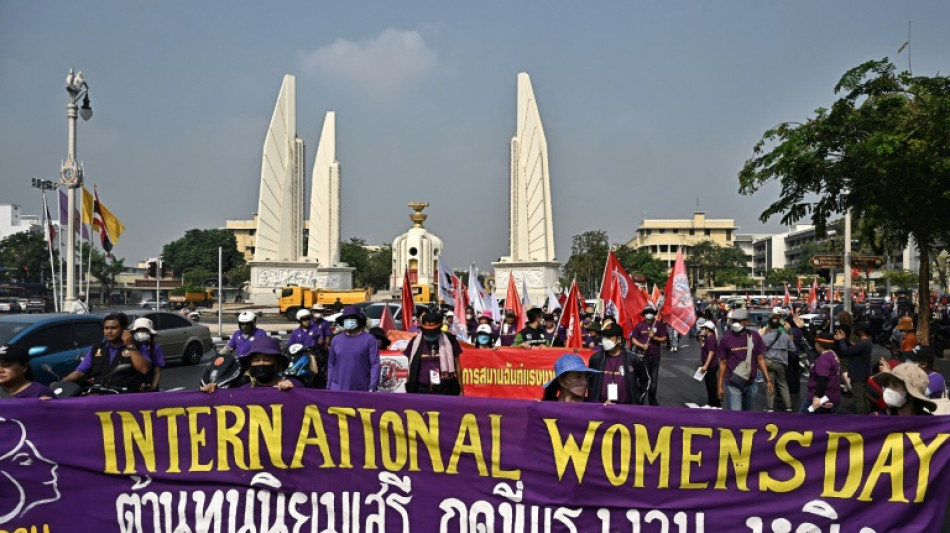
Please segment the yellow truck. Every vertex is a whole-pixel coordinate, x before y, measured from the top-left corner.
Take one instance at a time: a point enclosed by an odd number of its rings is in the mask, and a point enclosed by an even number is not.
[[[212,307],[215,301],[215,290],[208,289],[204,291],[187,291],[184,296],[178,295],[169,297],[169,302],[175,309],[180,309],[187,305],[193,309],[199,306]]]
[[[298,310],[311,308],[314,304],[319,303],[329,307],[336,303],[337,299],[344,305],[369,301],[371,296],[371,289],[364,289],[337,290],[331,289],[314,289],[297,286],[287,286],[282,289],[279,301],[279,312],[291,321],[296,321],[296,314]]]

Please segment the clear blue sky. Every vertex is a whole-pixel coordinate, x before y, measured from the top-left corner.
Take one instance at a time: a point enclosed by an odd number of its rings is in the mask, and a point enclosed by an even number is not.
[[[765,129],[782,121],[801,120],[834,100],[833,87],[844,71],[869,59],[888,57],[906,69],[907,52],[897,55],[912,20],[912,70],[921,75],[950,72],[950,3],[945,1],[665,2],[100,2],[7,1],[0,3],[0,158],[1,202],[21,203],[26,213],[39,213],[39,193],[29,185],[32,177],[54,178],[66,153],[65,77],[70,65],[83,70],[91,88],[94,119],[79,125],[79,155],[102,200],[128,227],[114,251],[132,265],[191,228],[223,227],[225,219],[248,219],[257,207],[262,142],[283,74],[297,75],[298,133],[307,142],[308,182],[324,112],[337,111],[338,155],[343,167],[342,238],[362,237],[372,244],[387,243],[410,226],[408,201],[429,201],[429,229],[444,238],[446,262],[461,269],[474,260],[482,268],[507,252],[508,146],[515,127],[516,74],[526,70],[532,77],[549,146],[557,255],[568,259],[572,235],[603,228],[614,242],[627,242],[643,217],[688,217],[698,204],[712,218],[734,218],[747,234],[778,230],[778,220],[761,225],[757,216],[778,191],[775,187],[750,198],[737,195],[737,173]]]

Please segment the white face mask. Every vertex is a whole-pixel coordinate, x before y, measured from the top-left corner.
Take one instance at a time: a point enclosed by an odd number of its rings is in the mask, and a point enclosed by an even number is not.
[[[343,324],[343,328],[348,331],[352,331],[356,329],[358,324],[357,319],[351,319],[347,318],[349,319],[344,319]]]
[[[605,351],[608,352],[613,350],[617,345],[617,343],[612,340],[608,338],[603,338],[602,341],[602,345]]]
[[[898,392],[888,387],[883,390],[883,399],[888,407],[899,408],[905,405],[907,401],[907,395],[906,391]]]
[[[737,321],[736,322],[732,322],[730,325],[732,331],[736,333],[737,333],[741,332],[744,328],[743,324],[741,322]]]
[[[321,313],[315,313],[312,315],[314,320],[320,320],[323,318],[323,314]]]
[[[150,336],[149,332],[136,332],[133,334],[133,338],[138,342],[145,342],[149,340]]]
[[[651,313],[648,313],[643,315],[646,320],[653,320],[655,317],[655,315]]]

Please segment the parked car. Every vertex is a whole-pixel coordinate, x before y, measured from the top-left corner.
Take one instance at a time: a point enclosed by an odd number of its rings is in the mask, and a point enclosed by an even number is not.
[[[153,328],[157,331],[156,339],[162,349],[167,361],[179,360],[186,365],[194,365],[201,361],[203,356],[214,349],[209,328],[173,312],[132,310],[126,312],[130,320],[130,325],[136,318],[143,317],[152,320]]]
[[[0,298],[0,313],[19,313],[23,311],[22,307],[16,298],[10,297],[5,298]]]
[[[156,298],[147,298],[141,302],[141,307],[144,309],[156,309]],[[168,301],[162,298],[159,303],[161,309],[168,309]]]
[[[65,314],[31,314],[0,317],[0,344],[12,344],[26,348],[30,356],[30,364],[35,380],[45,384],[51,383],[75,370],[81,358],[91,347],[103,338],[102,317],[88,314],[79,315]],[[48,364],[56,376],[41,367]]]
[[[47,302],[45,298],[41,297],[31,297],[27,299],[26,312],[29,313],[45,313],[47,310]]]

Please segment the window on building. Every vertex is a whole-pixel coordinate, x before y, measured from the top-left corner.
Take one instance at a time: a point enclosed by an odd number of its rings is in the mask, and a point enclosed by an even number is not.
[[[726,239],[727,241],[731,241],[732,239],[732,231],[731,229],[727,229],[726,232]]]
[[[695,231],[694,229],[690,229],[689,231],[689,235],[693,236],[694,234],[695,236]]]
[[[665,234],[666,229],[659,229],[659,234]]]
[[[662,253],[667,253],[668,251],[668,246],[666,245],[660,245],[659,248],[659,252]]]
[[[705,229],[704,232],[705,236],[710,236],[711,234],[711,230],[709,229]]]

